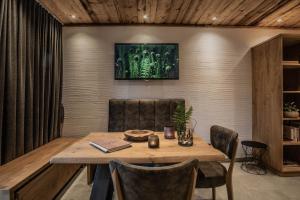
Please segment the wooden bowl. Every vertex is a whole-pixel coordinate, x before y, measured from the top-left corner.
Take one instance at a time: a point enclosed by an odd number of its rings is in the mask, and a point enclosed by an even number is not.
[[[125,138],[126,140],[130,141],[143,142],[148,141],[149,134],[150,135],[154,134],[154,131],[148,130],[128,130],[124,132]]]
[[[299,112],[294,111],[292,112],[286,112],[285,110],[284,115],[284,117],[289,118],[298,118],[299,116]]]

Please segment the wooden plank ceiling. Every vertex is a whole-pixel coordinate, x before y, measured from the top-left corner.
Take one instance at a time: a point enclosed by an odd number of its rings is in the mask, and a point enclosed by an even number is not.
[[[300,0],[37,0],[53,15],[57,17],[60,21],[66,25],[79,24],[159,24],[182,25],[192,25],[229,26],[250,26],[273,27],[280,27],[295,28],[300,27]]]

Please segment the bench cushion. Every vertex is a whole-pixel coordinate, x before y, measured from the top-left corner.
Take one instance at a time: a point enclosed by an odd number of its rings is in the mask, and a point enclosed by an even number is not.
[[[116,100],[111,100],[109,103],[109,116],[111,116],[109,123],[109,128],[110,126],[112,130],[111,131],[123,130],[124,129],[125,111],[124,107],[125,101],[120,99],[114,99]]]
[[[140,121],[139,127],[140,129],[155,130],[155,101],[151,100],[143,100],[145,101],[140,101],[139,109],[143,112],[140,112],[139,123]]]
[[[127,100],[129,101],[125,101],[125,117],[124,121],[125,123],[124,127],[126,130],[131,129],[136,129],[134,128],[139,127],[139,101],[137,100]]]

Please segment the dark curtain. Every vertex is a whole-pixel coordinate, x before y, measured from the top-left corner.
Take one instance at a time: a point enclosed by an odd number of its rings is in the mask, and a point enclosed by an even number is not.
[[[0,3],[0,152],[0,165],[8,162],[60,136],[61,127],[60,118],[61,114],[62,80],[62,25],[37,3],[33,0],[1,0]]]

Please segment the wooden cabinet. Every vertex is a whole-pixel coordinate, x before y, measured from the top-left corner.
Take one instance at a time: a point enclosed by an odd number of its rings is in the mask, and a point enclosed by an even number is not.
[[[252,70],[253,86],[252,84],[253,108],[252,118],[253,124],[253,139],[268,144],[268,149],[264,159],[269,168],[281,175],[296,175],[300,174],[300,159],[298,155],[300,154],[300,142],[294,141],[286,141],[283,135],[284,125],[300,126],[300,118],[284,118],[283,113],[283,103],[294,101],[300,108],[300,35],[285,35],[279,35],[267,41],[252,48]]]

